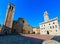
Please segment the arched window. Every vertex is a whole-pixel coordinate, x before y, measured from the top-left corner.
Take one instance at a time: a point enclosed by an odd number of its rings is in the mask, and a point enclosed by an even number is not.
[[[11,4],[9,7],[9,11],[11,8]]]
[[[13,5],[11,9],[13,10]]]
[[[52,23],[55,24],[55,22]]]
[[[23,22],[24,24],[24,19]]]

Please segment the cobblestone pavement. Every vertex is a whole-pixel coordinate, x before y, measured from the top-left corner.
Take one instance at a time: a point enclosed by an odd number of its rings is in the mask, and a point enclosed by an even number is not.
[[[55,36],[50,35],[46,35],[34,34],[21,34],[24,36],[35,38],[45,40],[49,40],[53,38]]]

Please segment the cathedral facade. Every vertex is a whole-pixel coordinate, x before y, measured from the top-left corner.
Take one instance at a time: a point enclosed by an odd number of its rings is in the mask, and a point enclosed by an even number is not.
[[[12,32],[21,33],[27,34],[31,34],[33,31],[32,26],[31,28],[31,24],[30,26],[27,21],[25,20],[27,19],[22,18],[18,18],[18,20],[14,21],[13,20]]]
[[[58,21],[58,17],[51,19],[49,19],[48,12],[46,10],[44,13],[44,22],[43,22],[39,24],[40,28],[40,34],[44,34],[53,35],[60,35],[60,25]]]

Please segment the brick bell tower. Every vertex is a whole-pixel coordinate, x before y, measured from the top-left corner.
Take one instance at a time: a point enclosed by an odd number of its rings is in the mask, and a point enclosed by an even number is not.
[[[13,19],[15,8],[15,6],[13,4],[9,3],[8,6],[6,13],[6,15],[4,23],[4,30],[8,33],[10,30],[11,32],[12,26]]]

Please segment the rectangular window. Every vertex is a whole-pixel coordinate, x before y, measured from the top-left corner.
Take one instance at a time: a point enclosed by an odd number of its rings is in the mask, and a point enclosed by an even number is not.
[[[54,26],[53,27],[54,29]]]
[[[57,28],[57,25],[54,26]]]
[[[51,29],[52,29],[51,25],[50,28]]]

